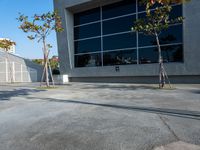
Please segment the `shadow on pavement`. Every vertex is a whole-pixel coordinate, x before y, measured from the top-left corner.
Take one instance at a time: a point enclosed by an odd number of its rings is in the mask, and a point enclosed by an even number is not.
[[[88,84],[84,87],[81,87],[81,89],[106,89],[104,88],[114,89],[129,90],[145,89],[158,89],[158,87],[149,85],[138,85],[140,86],[132,85],[122,85],[124,84],[120,85],[115,85],[109,84],[111,85],[107,84],[109,85],[100,85],[102,84],[96,85],[92,84]]]
[[[44,91],[45,90],[30,89],[12,89],[14,90],[4,91],[0,91],[0,101],[10,100],[10,98],[20,96],[25,96],[30,94],[33,93]]]
[[[200,112],[198,111],[190,111],[186,110],[170,109],[162,108],[146,107],[130,106],[120,105],[108,104],[96,103],[83,101],[67,100],[58,99],[46,98],[41,98],[41,100],[46,100],[52,102],[70,103],[77,104],[89,105],[96,106],[112,108],[121,109],[137,111],[151,113],[160,114],[165,115],[178,117],[190,119],[200,120]],[[33,97],[29,97],[32,99],[37,99],[39,98]]]
[[[200,94],[200,90],[190,90],[190,92],[196,94]]]

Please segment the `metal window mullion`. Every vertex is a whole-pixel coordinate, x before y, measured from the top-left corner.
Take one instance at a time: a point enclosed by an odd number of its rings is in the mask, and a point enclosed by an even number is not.
[[[136,50],[136,48],[127,48],[125,49],[121,49],[109,50],[104,51],[106,54],[106,52],[110,52],[123,51],[127,51]]]
[[[108,21],[121,18],[132,16],[137,14],[135,13],[131,13],[127,14],[118,16],[105,19],[101,19],[104,21]]]
[[[162,47],[167,46],[173,46],[182,45],[184,43],[182,42],[178,42],[180,43],[175,43],[163,44],[159,45]]]
[[[90,37],[86,38],[75,39],[74,41],[76,42],[77,41],[81,41],[93,39],[97,38],[101,38],[109,36],[119,35],[122,34],[130,33],[133,31],[129,31],[119,32],[109,34],[103,35],[103,31],[102,31],[101,35],[95,36]],[[103,30],[103,26],[102,28],[101,26],[102,29],[100,30]]]
[[[115,49],[108,49],[103,52],[106,52],[119,51],[132,50],[136,50],[136,47],[130,47],[128,48]]]
[[[90,54],[94,54],[101,53],[101,49],[100,51],[91,52],[87,52],[74,54],[75,56],[80,55]]]
[[[161,44],[160,46],[162,47],[167,46],[180,45],[183,43],[171,43],[169,44]],[[153,46],[148,46],[138,47],[142,49],[147,48],[153,48],[158,46],[156,45],[151,45]]]
[[[159,45],[162,47],[167,46],[180,45],[184,43],[180,42],[179,43],[175,43],[163,44]],[[137,47],[140,49],[150,48],[154,48],[158,46],[156,45],[148,45],[150,46],[145,46]]]
[[[103,27],[102,14],[102,6],[100,6],[100,16],[101,30],[101,58],[102,68],[104,66],[103,57]]]
[[[133,31],[129,31],[119,32],[109,34],[103,35],[103,27],[101,26],[102,29],[100,30],[102,30],[101,33],[102,31],[101,35],[95,36],[90,37],[86,38],[75,39],[74,41],[76,42],[77,41],[81,41],[93,39],[97,38],[101,38],[109,36],[119,35],[122,34],[130,33]]]
[[[121,51],[132,50],[136,50],[136,47],[132,47],[130,48],[116,49],[103,51],[104,52],[110,52]],[[91,54],[101,53],[102,51],[101,50],[99,51],[92,52],[78,53],[73,55],[77,55],[76,56],[78,55]]]
[[[139,64],[139,34],[137,30],[136,35],[136,49],[137,53],[136,51],[137,55],[137,64]],[[136,0],[136,21],[138,18],[138,0]]]
[[[100,22],[98,19],[97,21],[89,22],[90,23],[85,23],[73,26],[75,27],[73,28],[75,28],[79,27],[93,24],[97,23],[101,23]]]
[[[111,36],[124,34],[128,33],[132,33],[132,31],[125,31],[121,32],[118,32],[109,34],[101,35],[104,37]]]
[[[102,36],[94,36],[92,37],[85,38],[77,39],[73,40],[76,42],[78,41],[82,41],[87,40],[100,38]]]
[[[100,12],[101,10],[100,18],[100,22],[99,20],[90,22],[77,25],[74,26],[74,28],[75,28],[88,25],[98,23],[100,23],[102,19],[102,21],[107,21],[116,19],[130,16],[135,15],[137,14],[135,13],[131,13],[123,15],[118,16],[105,19],[102,18],[102,6]]]

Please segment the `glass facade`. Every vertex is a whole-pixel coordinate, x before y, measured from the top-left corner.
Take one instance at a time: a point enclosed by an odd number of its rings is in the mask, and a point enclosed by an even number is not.
[[[131,49],[129,50],[114,51],[112,52],[104,52],[103,55],[103,61],[105,66],[110,65],[120,65],[133,64],[137,64],[137,53],[136,49]]]
[[[102,65],[101,58],[101,53],[93,53],[95,54],[90,54],[76,55],[75,57],[75,61],[76,67],[89,67],[100,66]]]
[[[137,18],[145,17],[145,8],[139,4],[136,0],[122,0],[122,1],[112,4],[96,8],[82,12],[74,14],[74,34],[75,56],[75,67],[86,67],[103,66],[122,65],[137,64],[141,64],[158,63],[158,52],[155,39],[153,36],[148,36],[141,33],[136,33],[131,31],[131,28],[134,22]],[[160,40],[162,51],[163,59],[165,63],[174,62],[183,62],[183,39],[182,24],[171,24],[168,30],[163,31],[160,35]],[[173,18],[178,16],[182,16],[182,5],[174,5],[170,17]]]

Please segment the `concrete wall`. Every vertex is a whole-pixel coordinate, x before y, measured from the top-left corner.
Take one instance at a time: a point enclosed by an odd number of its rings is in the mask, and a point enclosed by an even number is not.
[[[66,74],[70,76],[68,77],[79,79],[81,80],[87,77],[91,77],[95,78],[98,77],[105,78],[114,77],[120,79],[122,77],[150,77],[158,75],[158,64],[150,64],[128,65],[123,65],[119,66],[121,71],[117,72],[115,70],[115,66],[94,67],[74,68],[74,54],[73,31],[73,13],[85,10],[102,5],[106,4],[107,2],[103,0],[54,0],[55,9],[59,10],[60,15],[61,15],[64,28],[65,31],[57,34],[58,48],[59,58],[60,60],[61,74]],[[171,63],[165,64],[166,70],[169,76],[183,76],[185,77],[188,76],[198,76],[200,79],[200,65],[199,61],[200,55],[200,45],[199,47],[200,40],[200,10],[199,12],[200,6],[200,0],[192,0],[191,2],[183,6],[183,14],[185,18],[184,25],[184,58],[184,63]],[[179,83],[185,80],[181,77]],[[109,0],[110,3],[115,2],[114,0]]]
[[[12,77],[14,80],[14,82],[38,82],[41,80],[42,72],[42,66],[36,64],[31,61],[11,54],[6,55],[8,54],[4,53],[6,52],[0,51],[0,82],[10,82]]]

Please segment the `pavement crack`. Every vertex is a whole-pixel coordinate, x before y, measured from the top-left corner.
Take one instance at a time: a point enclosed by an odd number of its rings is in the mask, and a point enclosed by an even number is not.
[[[158,113],[158,115],[160,119],[163,123],[168,129],[170,131],[177,141],[181,140],[180,139],[173,130],[167,123],[164,118],[160,115]]]

